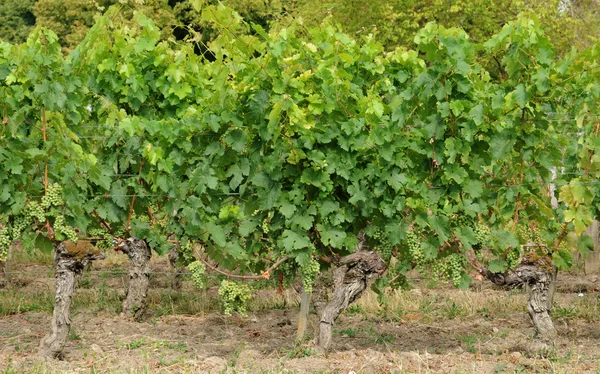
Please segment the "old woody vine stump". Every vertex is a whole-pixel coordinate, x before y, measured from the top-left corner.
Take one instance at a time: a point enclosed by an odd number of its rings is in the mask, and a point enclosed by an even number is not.
[[[344,257],[340,259],[339,263],[345,270],[342,281],[335,282],[336,286],[332,300],[327,305],[324,309],[320,322],[319,346],[326,351],[331,347],[332,339],[332,329],[335,321],[342,312],[354,301],[359,298],[367,287],[370,281],[382,274],[386,269],[386,264],[377,252],[366,250],[359,250],[359,251]]]
[[[489,272],[487,269],[481,271],[486,277],[494,283],[501,286],[516,287],[527,284],[530,289],[528,304],[528,311],[535,329],[535,338],[545,344],[551,344],[556,337],[557,333],[549,313],[548,300],[552,279],[553,267],[551,259],[547,256],[534,253],[530,253],[525,255],[518,266],[513,270],[509,271],[505,274],[497,274]]]
[[[56,287],[55,305],[51,325],[50,333],[43,338],[40,344],[39,353],[42,356],[54,358],[61,358],[63,349],[67,339],[71,323],[70,314],[71,303],[75,288],[76,278],[91,261],[103,258],[103,254],[89,242],[85,241],[78,241],[78,243],[68,242],[62,242],[55,251]]]
[[[130,260],[129,275],[129,281],[128,286],[123,304],[122,316],[131,316],[138,319],[144,314],[147,304],[147,297],[150,280],[150,267],[149,263],[151,256],[151,250],[144,240],[135,237],[131,237],[119,243],[119,249],[128,256]]]

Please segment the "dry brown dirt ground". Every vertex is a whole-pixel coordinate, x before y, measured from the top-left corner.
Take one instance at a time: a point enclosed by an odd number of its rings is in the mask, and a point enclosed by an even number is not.
[[[185,315],[176,313],[150,314],[142,323],[124,319],[109,307],[101,309],[76,305],[73,310],[72,329],[63,360],[41,360],[36,353],[39,342],[49,328],[50,311],[24,311],[17,305],[17,312],[4,312],[0,320],[0,373],[344,373],[600,373],[600,324],[594,316],[598,310],[597,279],[581,281],[580,277],[563,277],[556,299],[557,313],[554,319],[560,334],[553,347],[539,351],[532,342],[533,330],[525,312],[526,294],[493,289],[482,283],[465,292],[443,287],[431,289],[417,283],[417,288],[394,294],[385,310],[373,305],[376,296],[371,293],[337,320],[332,351],[326,355],[315,350],[311,342],[300,345],[293,344],[297,322],[297,307],[274,304],[272,308],[256,307],[245,318],[240,316],[226,317],[214,310]],[[1,294],[16,299],[35,293],[51,299],[53,288],[51,278],[44,277],[18,283],[12,293]],[[87,285],[87,303],[93,303],[98,292],[92,292],[98,285]],[[153,300],[168,297],[169,293],[154,289]],[[86,294],[86,288],[80,287],[78,294]],[[590,298],[583,308],[581,299]],[[114,281],[110,287],[117,287],[119,281]],[[317,316],[312,316],[314,328]]]

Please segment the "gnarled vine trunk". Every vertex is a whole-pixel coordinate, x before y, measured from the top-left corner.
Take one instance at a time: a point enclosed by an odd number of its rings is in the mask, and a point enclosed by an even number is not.
[[[382,258],[375,251],[361,250],[344,257],[338,263],[344,270],[342,278],[334,282],[336,285],[332,300],[324,307],[320,322],[319,346],[327,351],[331,346],[332,340],[332,330],[335,321],[342,312],[354,301],[359,298],[370,282],[385,271],[386,265]],[[359,248],[363,246],[359,243]]]
[[[520,286],[525,284],[529,286],[529,291],[528,312],[530,316],[536,332],[535,337],[545,343],[551,343],[556,337],[557,333],[549,313],[549,298],[550,288],[553,277],[553,267],[551,261],[548,257],[541,257],[534,254],[526,255],[517,268],[504,274],[495,274],[488,271],[483,272],[487,278],[497,285],[512,287]]]
[[[138,320],[146,311],[147,303],[147,297],[150,280],[150,266],[151,250],[145,241],[134,237],[130,237],[119,244],[119,249],[125,253],[130,258],[129,275],[129,281],[128,286],[123,304],[122,316],[132,316]]]
[[[104,257],[98,250],[91,246],[87,247],[78,247],[72,243],[64,242],[57,247],[55,252],[56,290],[55,302],[50,333],[43,338],[40,344],[39,351],[40,355],[53,358],[60,358],[67,339],[71,323],[70,316],[70,307],[75,288],[76,280],[76,276],[80,274],[86,265],[92,261]]]

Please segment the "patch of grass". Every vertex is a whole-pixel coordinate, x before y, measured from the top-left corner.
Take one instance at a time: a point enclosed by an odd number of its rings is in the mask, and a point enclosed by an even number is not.
[[[577,312],[574,308],[568,307],[554,306],[551,311],[551,314],[553,318],[569,318],[577,316]]]
[[[459,305],[453,301],[447,301],[443,307],[442,308],[442,314],[448,319],[453,319],[460,316],[466,316],[468,313]]]
[[[42,312],[51,313],[53,310],[54,295],[47,290],[33,291],[23,292],[17,289],[9,289],[7,290],[0,290],[0,316],[19,314],[27,312]]]
[[[345,312],[348,315],[364,315],[366,314],[363,308],[360,304],[353,304],[348,307]]]
[[[298,358],[309,357],[315,354],[315,351],[313,350],[309,347],[302,347],[296,346],[289,349],[287,348],[282,348],[279,353],[286,357],[284,358],[287,359]]]
[[[92,279],[89,273],[88,272],[84,272],[82,276],[78,279],[77,284],[77,288],[89,289],[92,288],[93,284]]]
[[[432,295],[434,296],[429,296],[425,298],[422,300],[420,305],[419,306],[419,310],[422,314],[427,315],[431,315],[437,309],[438,295]]]
[[[466,350],[471,353],[477,353],[477,350],[475,346],[479,339],[478,336],[474,335],[464,335],[458,337],[458,340],[466,344]]]
[[[345,335],[349,337],[353,337],[357,335],[359,332],[359,330],[351,328],[345,328],[347,329],[339,330],[334,331],[342,335]]]
[[[72,341],[77,341],[81,340],[81,337],[72,326],[71,327],[69,330],[68,339]]]
[[[117,340],[117,345],[118,345],[129,350],[133,350],[141,347],[145,345],[146,343],[145,338],[142,337],[142,338],[134,340],[124,343],[119,343]]]
[[[182,341],[174,342],[172,342],[164,340],[159,340],[151,343],[150,345],[155,348],[162,348],[173,349],[182,352],[186,352],[188,351],[188,347],[186,343]]]

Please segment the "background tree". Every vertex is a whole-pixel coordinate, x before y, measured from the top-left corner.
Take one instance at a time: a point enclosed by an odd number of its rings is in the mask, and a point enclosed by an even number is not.
[[[300,0],[286,4],[286,14],[280,22],[280,26],[287,24],[291,18],[302,18],[308,27],[320,24],[326,16],[332,17],[335,22],[339,22],[347,33],[356,35],[374,33],[377,39],[389,49],[399,46],[414,47],[414,34],[429,22],[434,21],[446,27],[462,27],[474,42],[483,42],[496,33],[506,24],[521,14],[537,17],[545,28],[548,36],[560,55],[574,46],[581,48],[591,45],[600,37],[600,31],[597,26],[600,14],[600,2],[596,0],[574,0],[570,1],[558,0],[543,1],[501,0],[490,3],[484,0],[462,0],[450,2],[443,0],[420,1],[416,0],[399,0],[391,1],[377,0],[368,2],[358,1],[327,0],[319,2]]]
[[[0,40],[12,43],[21,43],[25,41],[36,21],[33,7],[35,0],[5,0],[0,3],[0,18],[3,22],[0,22]]]

